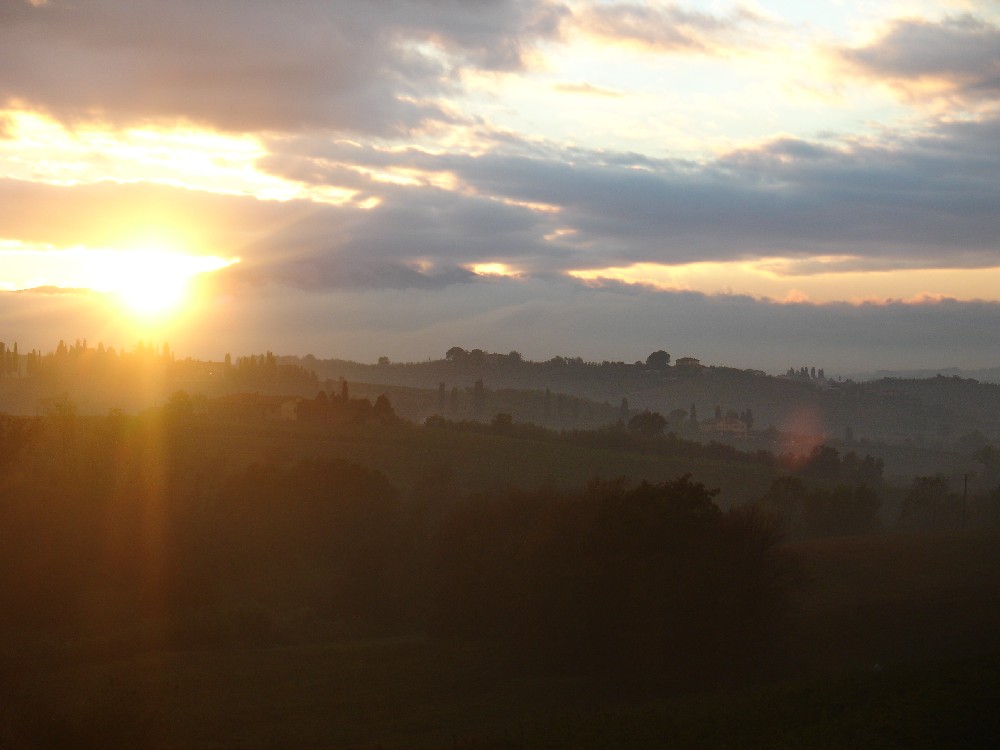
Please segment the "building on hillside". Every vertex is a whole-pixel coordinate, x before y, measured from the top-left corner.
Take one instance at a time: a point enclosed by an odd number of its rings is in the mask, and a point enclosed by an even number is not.
[[[248,422],[275,421],[292,421],[296,419],[298,403],[303,399],[297,396],[264,395],[257,393],[240,393],[226,395],[207,401],[206,411],[209,418],[227,421]]]
[[[720,419],[706,420],[700,424],[700,431],[707,433],[711,433],[736,437],[746,437],[748,430],[746,423],[739,418],[729,417],[724,417]]]
[[[675,366],[681,368],[685,368],[698,369],[702,367],[699,359],[691,357],[681,357],[675,361]]]

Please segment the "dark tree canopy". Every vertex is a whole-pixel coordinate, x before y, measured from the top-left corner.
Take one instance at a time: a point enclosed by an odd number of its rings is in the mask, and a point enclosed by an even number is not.
[[[662,369],[668,367],[670,362],[671,357],[669,353],[663,350],[658,350],[649,354],[646,360],[646,366],[653,369]]]
[[[637,432],[650,435],[657,435],[662,433],[667,425],[667,420],[658,412],[645,411],[632,417],[628,423],[628,428]]]

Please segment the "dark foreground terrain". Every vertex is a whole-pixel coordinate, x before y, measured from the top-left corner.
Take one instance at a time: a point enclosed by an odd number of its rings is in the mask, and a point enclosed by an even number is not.
[[[446,443],[460,481],[450,471],[409,469],[399,428],[367,428],[357,434],[355,457],[303,456],[293,440],[281,456],[279,438],[233,428],[210,439],[187,424],[112,417],[99,421],[3,420],[0,474],[0,575],[0,748],[437,748],[996,747],[1000,732],[1000,535],[988,529],[887,532],[783,542],[772,518],[711,492],[697,475],[666,480],[507,485],[470,493],[475,461],[508,457],[482,472],[517,476],[516,456],[529,456],[538,444],[501,436],[469,439],[469,456],[458,441]],[[697,465],[736,484],[747,465],[716,460]],[[399,467],[391,481],[362,455]]]
[[[812,578],[788,633],[788,651],[751,682],[698,690],[645,693],[591,676],[528,671],[513,667],[495,648],[479,643],[429,640],[423,637],[338,638],[291,645],[238,642],[212,648],[152,650],[111,641],[34,643],[27,651],[6,646],[3,659],[8,685],[2,739],[3,747],[374,748],[459,748],[864,747],[891,748],[993,747],[1000,736],[1000,629],[1000,563],[996,560],[997,538],[908,536],[884,540],[846,539],[799,548]]]

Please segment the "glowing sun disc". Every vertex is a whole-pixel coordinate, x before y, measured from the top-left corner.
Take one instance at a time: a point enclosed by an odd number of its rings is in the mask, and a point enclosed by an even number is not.
[[[105,289],[114,292],[133,313],[143,316],[162,316],[182,309],[188,301],[191,293],[191,281],[197,275],[227,267],[239,259],[224,259],[212,256],[195,256],[178,253],[152,250],[121,253],[114,268],[106,269]]]

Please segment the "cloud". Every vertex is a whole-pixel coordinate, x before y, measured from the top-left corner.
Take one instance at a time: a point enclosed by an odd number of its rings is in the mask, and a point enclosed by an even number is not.
[[[475,279],[467,266],[531,251],[539,254],[543,235],[536,212],[486,198],[456,195],[433,188],[380,187],[383,204],[369,210],[304,201],[263,201],[251,197],[214,194],[160,185],[110,182],[72,186],[54,186],[14,180],[0,180],[0,237],[16,238],[26,245],[130,249],[156,238],[188,251],[242,258],[240,265],[223,275],[234,288],[257,288],[270,284],[285,285],[308,291],[351,288],[436,288]]]
[[[1000,91],[1000,27],[971,15],[964,15],[935,22],[919,19],[903,19],[893,22],[882,36],[867,46],[840,50],[839,55],[850,70],[868,77],[885,80],[901,87],[910,95],[916,97],[949,93],[970,101],[995,101]]]
[[[825,368],[828,374],[891,368],[995,365],[995,353],[1000,345],[1000,303],[947,301],[851,305],[776,304],[743,296],[652,291],[615,285],[592,287],[566,279],[509,279],[392,292],[360,288],[305,294],[292,286],[270,285],[251,295],[229,295],[205,307],[196,320],[162,333],[179,354],[220,359],[225,351],[240,353],[266,350],[373,361],[379,356],[416,361],[439,356],[452,344],[495,351],[519,350],[531,359],[547,359],[557,354],[593,360],[636,360],[661,347],[678,356],[696,356],[706,364],[751,367],[777,373],[806,364]],[[124,319],[78,295],[25,294],[0,293],[0,314],[23,349],[51,349],[57,340],[81,338],[116,346],[129,345],[137,338]]]
[[[783,136],[703,162],[660,160],[623,153],[588,151],[509,139],[480,154],[433,153],[417,149],[390,150],[318,139],[293,139],[269,144],[276,154],[264,166],[287,178],[305,174],[322,181],[324,169],[400,170],[456,184],[454,191],[369,183],[366,188],[385,202],[357,227],[357,247],[368,244],[374,254],[413,251],[432,259],[511,262],[530,273],[550,273],[644,262],[670,264],[783,256],[803,259],[796,273],[905,268],[968,268],[997,266],[1000,219],[995,206],[1000,157],[994,146],[1000,136],[1000,118],[939,123],[918,136],[887,134],[882,143],[861,138],[822,142]],[[816,256],[841,260],[809,263]]]
[[[887,135],[883,142],[855,139],[820,142],[783,136],[703,162],[651,158],[628,153],[570,149],[502,134],[481,154],[368,146],[316,136],[271,139],[259,169],[302,183],[306,191],[331,185],[356,191],[352,201],[336,205],[308,200],[270,201],[141,183],[58,186],[0,179],[0,236],[31,244],[125,248],[158,233],[198,252],[244,259],[232,277],[245,285],[283,284],[317,293],[329,288],[438,288],[475,282],[468,269],[478,264],[502,263],[528,276],[553,277],[572,271],[651,263],[668,265],[768,258],[791,259],[779,268],[783,274],[814,275],[833,272],[996,267],[1000,249],[995,186],[1000,178],[1000,118],[939,123],[919,136]]]
[[[553,88],[562,93],[591,96],[607,97],[612,98],[619,98],[623,96],[621,92],[610,89],[600,87],[584,82],[572,83],[564,82],[555,84]]]
[[[44,110],[65,121],[97,118],[120,124],[164,119],[194,121],[223,129],[288,131],[318,127],[383,135],[404,133],[434,122],[455,119],[434,98],[456,89],[462,68],[513,70],[524,66],[525,54],[540,39],[557,36],[564,9],[545,0],[385,0],[375,3],[364,0],[287,0],[277,3],[255,0],[174,1],[52,0],[41,6],[6,1],[0,11],[0,101]]]
[[[577,26],[587,33],[612,43],[635,45],[658,52],[691,52],[708,53],[731,47],[735,44],[747,44],[751,40],[748,31],[770,23],[763,17],[745,8],[737,8],[723,16],[695,10],[688,10],[672,3],[590,3],[578,11],[575,19]]]

